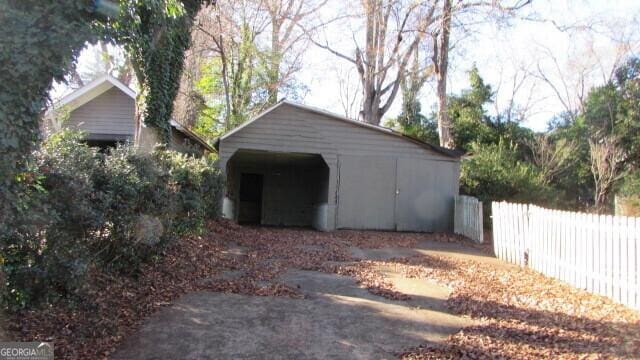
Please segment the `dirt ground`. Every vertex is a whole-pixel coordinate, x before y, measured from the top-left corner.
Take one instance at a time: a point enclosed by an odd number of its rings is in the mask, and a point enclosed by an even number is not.
[[[322,233],[309,230],[241,227],[229,222],[211,222],[206,236],[182,240],[169,249],[161,261],[149,265],[138,279],[116,278],[107,274],[93,274],[91,291],[96,301],[83,307],[57,306],[18,314],[12,322],[22,326],[12,329],[23,340],[54,340],[58,358],[166,358],[169,353],[185,358],[378,358],[401,357],[408,359],[448,358],[568,358],[601,357],[634,358],[640,351],[640,314],[601,297],[594,296],[528,270],[505,264],[487,254],[487,249],[448,235],[345,231]]]
[[[8,341],[10,340],[6,330],[7,326],[6,320],[6,316],[0,311],[0,341]]]

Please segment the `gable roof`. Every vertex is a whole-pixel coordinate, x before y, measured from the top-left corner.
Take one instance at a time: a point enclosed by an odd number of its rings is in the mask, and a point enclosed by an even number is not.
[[[457,159],[461,157],[463,153],[459,151],[446,148],[428,143],[388,128],[370,124],[345,117],[328,111],[286,100],[281,100],[252,119],[244,123],[222,136],[216,139],[213,146],[218,150],[220,142],[240,131],[247,126],[265,116],[278,108],[286,105],[342,121],[361,127],[384,133],[388,135],[399,137],[406,141],[414,143],[424,148],[446,156]]]
[[[119,89],[125,94],[135,100],[136,96],[136,92],[111,75],[106,74],[95,79],[87,84],[65,96],[55,104],[54,108],[58,108],[64,106],[68,107],[69,111],[72,111],[92,100],[107,91],[113,87],[117,87]]]
[[[183,125],[172,119],[171,118],[170,124],[173,128],[186,136],[192,140],[198,143],[206,149],[211,152],[216,152],[216,149],[213,147],[202,138],[189,129],[183,126]]]
[[[94,99],[114,87],[115,87],[131,98],[135,100],[138,93],[111,75],[105,74],[95,79],[87,84],[67,95],[57,102],[53,108],[48,111],[45,116],[51,116],[56,108],[67,107],[68,111],[72,111]],[[212,153],[216,150],[199,136],[192,131],[171,118],[170,124],[173,128],[199,144]]]

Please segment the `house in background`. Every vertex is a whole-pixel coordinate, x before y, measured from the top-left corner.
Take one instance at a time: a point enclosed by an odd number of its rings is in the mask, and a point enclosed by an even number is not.
[[[44,119],[45,132],[49,133],[63,127],[81,130],[86,133],[86,142],[90,145],[103,148],[112,147],[119,143],[136,141],[142,148],[151,149],[156,143],[155,130],[143,126],[137,126],[135,118],[136,108],[136,92],[115,78],[109,75],[104,75],[94,80],[64,97],[55,104],[54,108],[46,113]],[[170,149],[199,156],[215,151],[207,142],[185,127],[171,119],[171,136]]]
[[[330,230],[343,228],[409,231],[450,231],[453,226],[454,198],[459,192],[460,153],[413,139],[389,129],[352,120],[325,111],[286,101],[282,101],[258,116],[219,138],[215,145],[219,152],[219,164],[226,177],[226,192],[223,205],[223,216],[242,222],[269,225],[298,226],[311,226],[320,230]]]

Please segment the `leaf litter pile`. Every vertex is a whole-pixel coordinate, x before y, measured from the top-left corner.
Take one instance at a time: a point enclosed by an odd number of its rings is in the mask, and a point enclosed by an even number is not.
[[[395,290],[392,283],[375,269],[381,265],[393,265],[407,277],[432,279],[451,288],[452,292],[447,302],[452,312],[476,319],[474,325],[463,329],[450,337],[444,344],[419,346],[397,355],[406,359],[474,358],[508,358],[521,359],[546,357],[587,358],[612,357],[631,358],[640,354],[640,314],[603,298],[573,288],[529,270],[515,267],[498,268],[494,265],[442,256],[428,255],[379,261],[353,261],[349,254],[349,248],[413,247],[425,240],[460,242],[461,238],[447,235],[380,232],[338,231],[327,233],[296,229],[242,227],[226,220],[212,221],[205,236],[182,239],[167,249],[157,262],[146,265],[137,278],[116,276],[91,270],[84,298],[93,300],[71,304],[63,302],[34,310],[21,312],[13,316],[11,335],[23,341],[54,341],[57,358],[106,358],[124,338],[131,335],[144,319],[186,293],[201,290],[225,292],[257,296],[284,296],[296,298],[304,297],[298,290],[277,282],[277,276],[290,268],[329,272],[350,276],[371,292],[389,299],[401,301],[411,298]]]
[[[467,260],[461,260],[435,256],[420,256],[389,261],[401,268],[405,277],[430,278],[454,289],[446,303],[452,312],[478,319],[477,324],[466,328],[450,337],[444,345],[420,347],[402,354],[403,359],[480,358],[532,359],[547,358],[637,358],[640,354],[640,314],[601,296],[596,296],[544,276],[529,269],[514,267],[498,268],[494,265]]]

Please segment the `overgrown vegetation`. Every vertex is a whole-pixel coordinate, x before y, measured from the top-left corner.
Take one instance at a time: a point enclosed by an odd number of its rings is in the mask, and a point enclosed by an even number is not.
[[[6,277],[7,291],[4,297],[5,303],[14,309],[44,301],[50,302],[62,297],[83,298],[84,275],[92,265],[105,270],[135,276],[141,264],[156,258],[165,246],[178,236],[198,234],[204,229],[205,218],[217,216],[222,188],[221,175],[211,160],[190,157],[174,152],[160,149],[150,154],[137,153],[132,146],[120,146],[105,155],[81,142],[82,134],[63,130],[49,137],[34,155],[25,172],[20,174],[17,210],[9,220],[9,230],[1,234],[2,254],[1,265]]]
[[[113,3],[82,0],[48,2],[47,1],[0,1],[0,28],[4,34],[0,54],[2,62],[10,71],[3,72],[0,93],[3,106],[0,115],[0,253],[6,286],[2,297],[11,307],[20,307],[41,301],[51,301],[58,297],[81,296],[83,276],[91,265],[134,275],[140,263],[152,259],[172,237],[201,231],[205,216],[213,215],[220,189],[219,178],[212,164],[162,150],[146,155],[137,154],[131,147],[121,147],[106,156],[80,143],[79,136],[65,132],[52,137],[39,147],[39,121],[54,80],[63,82],[74,66],[81,49],[87,44],[101,39],[125,46],[142,89],[138,104],[146,123],[160,130],[160,143],[168,143],[169,123],[185,50],[189,47],[192,18],[205,0],[159,0],[155,1],[121,0]]]
[[[109,38],[124,46],[131,61],[140,89],[137,101],[137,117],[158,131],[160,143],[168,143],[171,135],[169,122],[173,111],[173,103],[177,93],[184,60],[184,54],[190,44],[190,31],[193,20],[204,0],[168,0],[156,1],[120,0],[120,14],[100,24],[101,31]]]
[[[93,39],[92,23],[96,17],[94,2],[90,0],[64,0],[53,2],[45,2],[37,0],[10,0],[0,2],[0,32],[4,34],[0,40],[0,62],[5,70],[0,77],[0,159],[0,233],[5,225],[4,218],[10,215],[13,210],[11,206],[15,201],[15,176],[24,169],[26,155],[32,150],[39,138],[38,125],[40,114],[45,104],[53,80],[63,80],[70,66],[74,63],[85,43]]]
[[[13,212],[14,196],[17,192],[16,176],[24,167],[31,151],[39,141],[39,119],[47,101],[53,81],[64,81],[70,70],[74,68],[78,55],[84,46],[99,39],[112,40],[125,45],[132,60],[138,81],[142,89],[139,104],[144,111],[146,123],[160,129],[160,140],[166,143],[168,139],[170,117],[177,88],[177,81],[181,73],[184,52],[189,45],[191,20],[203,1],[197,0],[160,0],[154,1],[120,0],[115,7],[106,2],[66,0],[53,2],[8,0],[0,3],[0,30],[7,35],[2,37],[0,55],[3,65],[12,71],[4,71],[0,83],[0,99],[3,105],[0,118],[0,155],[0,228],[5,222],[4,217]]]
[[[448,96],[448,115],[452,124],[451,131],[456,147],[468,153],[462,161],[461,192],[475,196],[484,201],[487,212],[489,202],[502,200],[532,203],[557,208],[577,210],[594,210],[600,212],[613,212],[613,194],[633,199],[639,192],[637,183],[639,160],[638,154],[640,143],[640,90],[639,81],[640,61],[633,57],[617,69],[611,82],[592,89],[586,97],[584,110],[577,114],[563,114],[550,123],[548,132],[536,133],[522,125],[520,119],[508,114],[489,115],[485,108],[493,101],[494,93],[490,85],[486,85],[475,66],[469,73],[470,86],[459,94]],[[403,101],[403,110],[400,117],[386,124],[422,140],[433,142],[438,138],[435,113],[425,116],[420,113],[420,103],[415,101]]]

